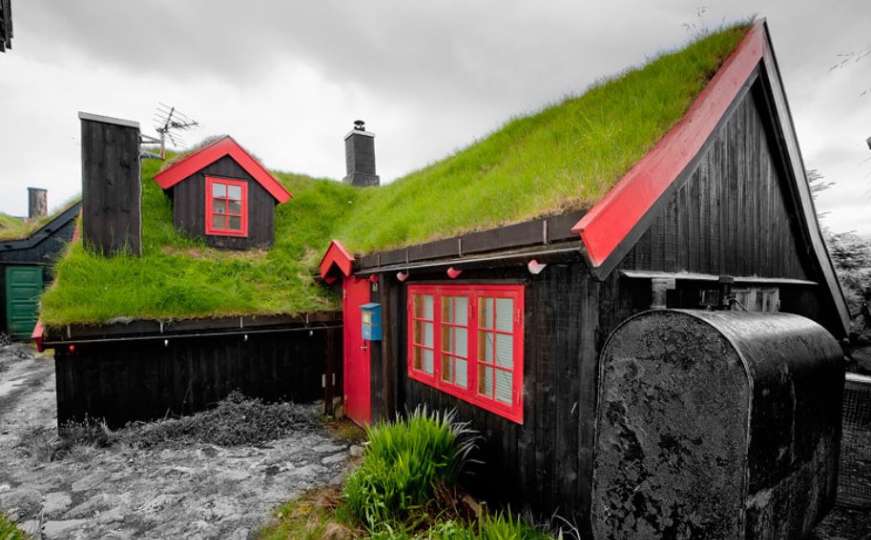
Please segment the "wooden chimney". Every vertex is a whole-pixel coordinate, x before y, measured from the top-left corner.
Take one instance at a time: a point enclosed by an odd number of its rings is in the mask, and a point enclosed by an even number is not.
[[[137,122],[80,112],[82,155],[82,236],[85,247],[107,256],[120,252],[141,255],[141,208],[140,155],[140,130]]]

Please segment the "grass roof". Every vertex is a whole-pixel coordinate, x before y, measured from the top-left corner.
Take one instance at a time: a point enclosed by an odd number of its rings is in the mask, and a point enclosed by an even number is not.
[[[35,232],[50,222],[73,205],[78,203],[79,198],[77,197],[66,202],[45,216],[32,220],[22,217],[12,216],[4,213],[0,213],[0,241],[9,241],[29,238]]]
[[[284,173],[274,173],[295,196],[289,203],[277,206],[275,244],[271,249],[241,252],[222,251],[207,247],[204,242],[184,236],[173,227],[170,202],[152,179],[161,163],[144,161],[142,200],[143,256],[101,257],[85,251],[78,241],[58,264],[56,284],[42,297],[42,320],[50,326],[76,322],[105,322],[118,318],[180,318],[254,314],[296,313],[338,308],[338,298],[313,279],[316,264],[331,239],[336,238],[357,253],[389,249],[488,228],[594,204],[681,118],[697,95],[750,27],[742,23],[705,36],[680,50],[657,57],[645,65],[599,83],[577,97],[571,97],[530,116],[516,118],[484,138],[446,158],[387,185],[374,188],[353,188],[334,181]]]

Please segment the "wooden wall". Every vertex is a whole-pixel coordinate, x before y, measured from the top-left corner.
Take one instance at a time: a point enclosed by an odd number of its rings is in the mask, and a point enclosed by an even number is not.
[[[588,533],[599,351],[612,331],[627,317],[650,308],[651,299],[650,281],[623,277],[618,269],[762,276],[813,280],[808,253],[796,241],[794,217],[752,93],[747,93],[704,148],[702,157],[685,182],[661,206],[653,225],[629,251],[619,268],[601,281],[595,278],[577,254],[575,261],[551,263],[539,276],[531,276],[524,266],[503,267],[466,265],[458,281],[519,281],[525,283],[524,424],[519,425],[406,377],[405,286],[392,273],[380,275],[380,292],[372,298],[384,306],[385,342],[372,348],[372,383],[373,419],[380,419],[421,404],[441,409],[454,409],[484,436],[479,456],[485,463],[468,485],[517,508],[528,508],[547,518],[555,512],[579,525],[582,533]],[[782,310],[802,314],[824,324],[828,320],[819,286],[793,285],[781,287]],[[673,307],[698,307],[698,283],[684,290],[680,289],[669,295]],[[444,269],[427,271],[414,270],[409,281],[445,280]]]
[[[65,346],[57,346],[55,354],[58,418],[59,425],[71,420],[81,420],[86,415],[92,418],[105,418],[110,426],[120,426],[131,420],[146,420],[196,412],[210,407],[234,390],[269,401],[311,402],[323,398],[322,378],[326,363],[327,343],[331,340],[341,342],[341,327],[299,331],[249,335],[246,342],[241,334],[202,338],[170,338],[167,346],[162,339],[143,341],[118,341],[76,344],[72,352]],[[333,347],[333,354],[341,354],[341,347]]]
[[[765,126],[753,93],[749,93],[737,105],[728,119],[706,144],[701,159],[687,180],[660,206],[658,217],[623,261],[622,268],[670,271],[689,270],[720,275],[747,276],[752,275],[787,278],[808,279],[807,260],[799,244],[795,214],[788,201],[776,158],[772,154]]]
[[[210,246],[235,249],[244,249],[252,247],[267,247],[272,244],[274,237],[274,217],[275,201],[269,193],[229,156],[225,156],[191,177],[180,182],[172,189],[171,196],[173,200],[173,218],[175,226],[190,235],[204,238]],[[248,237],[240,237],[205,235],[205,179],[207,175],[246,180],[248,184]]]

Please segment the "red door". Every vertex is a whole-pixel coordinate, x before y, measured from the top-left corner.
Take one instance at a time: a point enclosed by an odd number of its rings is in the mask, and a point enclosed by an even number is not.
[[[344,358],[343,362],[344,384],[344,402],[345,414],[356,423],[360,425],[369,424],[371,417],[370,380],[370,362],[369,343],[362,339],[360,306],[370,301],[369,281],[351,276],[343,279]]]

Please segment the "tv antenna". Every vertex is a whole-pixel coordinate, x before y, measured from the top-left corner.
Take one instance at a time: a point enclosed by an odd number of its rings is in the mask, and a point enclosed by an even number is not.
[[[184,145],[184,140],[180,133],[200,125],[198,122],[190,118],[175,107],[159,102],[153,120],[156,124],[155,129],[160,137],[154,137],[143,135],[141,140],[148,144],[160,144],[160,151],[159,155],[148,153],[142,153],[146,157],[155,158],[163,160],[166,156],[166,143],[168,138],[172,146],[177,148]]]

